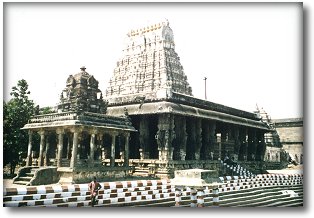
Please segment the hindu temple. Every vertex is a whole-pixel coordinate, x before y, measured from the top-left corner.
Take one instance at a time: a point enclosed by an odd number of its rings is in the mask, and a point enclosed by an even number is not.
[[[56,167],[58,181],[68,180],[72,182],[85,181],[95,175],[100,178],[108,177],[145,176],[164,178],[172,178],[175,170],[180,170],[197,168],[202,169],[215,169],[222,173],[221,168],[226,158],[238,165],[242,165],[261,173],[265,166],[266,138],[275,131],[263,117],[261,111],[253,112],[248,112],[194,97],[179,57],[175,50],[174,34],[167,19],[158,23],[131,30],[126,34],[126,43],[120,58],[117,62],[111,78],[103,95],[98,87],[99,82],[82,67],[80,72],[69,76],[66,82],[66,87],[61,91],[60,98],[56,113],[34,116],[23,129],[29,131],[29,141],[26,167]],[[35,133],[40,136],[39,152],[34,150],[32,137]]]
[[[168,21],[164,20],[162,22],[129,31],[126,37],[126,43],[120,59],[118,60],[106,90],[105,97],[108,102],[107,115],[120,116],[127,111],[133,126],[139,131],[130,133],[130,165],[135,167],[134,173],[141,175],[152,175],[163,176],[172,175],[175,169],[201,168],[205,169],[219,168],[220,161],[227,157],[235,161],[248,163],[262,161],[264,157],[266,148],[264,134],[272,131],[267,123],[262,120],[260,114],[245,111],[193,97],[192,90],[190,86],[179,57],[175,50],[174,35]]]

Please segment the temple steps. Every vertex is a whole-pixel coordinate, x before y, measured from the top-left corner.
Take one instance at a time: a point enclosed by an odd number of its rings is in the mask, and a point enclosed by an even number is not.
[[[27,181],[17,180],[13,183],[19,185],[28,185],[30,181],[31,180]]]
[[[219,207],[288,207],[303,206],[303,175],[280,175],[264,174],[251,178],[245,178],[234,176],[228,176],[220,179],[223,181],[218,185],[219,191]],[[139,180],[137,181],[109,182],[101,183],[102,189],[99,191],[97,207],[171,207],[175,206],[175,187],[171,185],[169,180]],[[5,207],[19,207],[23,206],[34,207],[90,207],[90,193],[88,190],[88,184],[80,184],[76,185],[35,186],[22,188],[8,188],[4,190],[3,201]],[[180,207],[190,207],[191,201],[191,188],[186,187],[182,192]],[[213,206],[213,198],[212,189],[205,188],[204,193],[204,206],[209,207]]]
[[[294,187],[288,186],[274,187],[256,188],[242,189],[235,191],[224,191],[219,193],[219,207],[278,207],[276,206],[285,207],[290,207],[303,206],[303,185],[299,185]],[[204,206],[209,207],[213,206],[213,197],[211,193],[209,193],[204,195]],[[190,203],[191,201],[189,196],[182,196],[181,199],[180,207],[190,207]],[[283,190],[292,190],[299,195],[296,197],[291,197],[290,194],[283,194],[279,192]]]
[[[14,182],[14,184],[23,185],[28,185],[33,177],[34,176],[21,176],[23,177],[18,177]]]
[[[34,177],[32,176],[27,176],[23,177],[19,177],[20,180],[24,181],[28,181],[32,179]]]
[[[19,185],[29,185],[31,180],[32,180],[35,174],[38,169],[38,167],[34,167],[36,168],[30,168],[28,172],[25,172],[21,174],[16,177],[13,183]]]
[[[61,167],[70,167],[70,160],[66,159],[62,159],[61,162]]]
[[[226,192],[224,193],[220,193],[219,198],[219,205],[222,207],[255,207],[260,206],[262,207],[277,203],[280,204],[285,205],[286,201],[291,201],[291,200],[295,201],[299,204],[301,198],[301,203],[303,203],[303,189],[302,185],[294,187],[290,186],[266,187],[252,188],[244,190]],[[300,196],[296,197],[290,197],[290,194],[284,194],[280,192],[283,190],[292,190]]]
[[[238,176],[249,177],[253,177],[255,176],[251,171],[244,167],[234,162],[232,165],[231,163],[229,164],[227,163],[222,160],[221,161],[222,170],[226,172],[224,173],[228,175]]]

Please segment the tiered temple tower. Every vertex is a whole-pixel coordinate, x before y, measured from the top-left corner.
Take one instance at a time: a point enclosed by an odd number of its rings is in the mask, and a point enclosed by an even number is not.
[[[102,113],[106,113],[107,102],[103,100],[103,97],[101,91],[98,87],[99,82],[91,75],[86,72],[86,68],[83,66],[79,72],[74,75],[69,75],[69,76],[66,82],[66,88],[64,88],[60,96],[60,101],[58,105],[58,112],[74,111],[79,112],[86,111],[84,112]]]
[[[132,101],[135,97],[145,97],[145,99],[158,99],[170,97],[173,92],[192,96],[192,90],[188,82],[178,55],[175,51],[175,46],[173,32],[169,26],[169,22],[166,20],[159,23],[151,25],[138,29],[129,31],[126,38],[126,45],[121,59],[117,60],[117,65],[114,70],[113,76],[110,80],[106,92],[106,99],[111,103],[120,103]]]

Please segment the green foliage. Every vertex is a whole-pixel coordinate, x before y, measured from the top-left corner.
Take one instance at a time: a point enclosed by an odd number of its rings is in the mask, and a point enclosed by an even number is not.
[[[29,98],[30,91],[28,91],[28,86],[27,81],[23,79],[19,80],[17,86],[12,87],[12,92],[9,94],[13,97],[8,103],[4,102],[3,107],[3,121],[4,128],[3,135],[4,157],[4,166],[9,163],[13,166],[20,162],[22,157],[25,158],[27,154],[28,140],[28,135],[27,131],[21,129],[28,121],[35,111],[34,102],[31,100]]]

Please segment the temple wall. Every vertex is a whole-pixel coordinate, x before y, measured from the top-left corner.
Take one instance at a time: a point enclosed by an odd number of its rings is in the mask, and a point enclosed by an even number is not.
[[[282,147],[285,151],[289,153],[290,157],[298,163],[303,163],[303,121],[300,119],[282,119],[278,120],[274,120],[275,122],[275,127],[277,132],[279,136]]]
[[[303,126],[301,127],[291,127],[287,126],[289,127],[276,127],[276,129],[279,135],[281,143],[302,143],[303,141]]]

